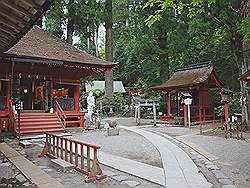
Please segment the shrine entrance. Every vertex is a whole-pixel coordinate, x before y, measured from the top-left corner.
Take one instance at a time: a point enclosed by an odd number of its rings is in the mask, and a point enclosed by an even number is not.
[[[20,79],[20,98],[22,102],[23,100],[23,110],[39,110],[44,111],[48,110],[47,106],[49,98],[48,97],[46,94],[46,81],[42,80],[37,80],[39,79],[34,80],[30,78],[26,78],[24,79]]]

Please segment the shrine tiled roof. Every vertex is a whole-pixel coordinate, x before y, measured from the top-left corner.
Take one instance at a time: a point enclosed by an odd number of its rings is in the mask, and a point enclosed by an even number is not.
[[[150,88],[156,91],[168,91],[176,89],[185,89],[191,87],[192,87],[203,84],[206,80],[208,80],[211,74],[213,73],[214,69],[212,62],[207,62],[189,65],[176,69],[174,73],[171,78],[164,83],[158,86],[157,86]]]
[[[41,28],[35,25],[25,36],[21,38],[22,39],[5,53],[6,56],[15,57],[22,57],[38,59],[46,59],[50,60],[61,61],[69,63],[76,63],[80,65],[95,65],[112,67],[116,64],[103,60],[91,55],[86,52],[79,49],[67,43],[60,39],[45,31]]]

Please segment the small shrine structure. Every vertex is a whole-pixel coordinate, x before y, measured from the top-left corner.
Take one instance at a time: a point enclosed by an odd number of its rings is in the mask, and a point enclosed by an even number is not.
[[[166,116],[161,117],[162,120],[170,120],[177,116],[183,116],[183,106],[184,101],[182,95],[188,92],[192,96],[191,113],[191,122],[204,121],[211,120],[215,119],[214,106],[210,104],[209,97],[209,92],[215,92],[209,89],[212,88],[219,88],[223,86],[223,84],[218,78],[216,74],[214,66],[212,62],[208,61],[203,63],[193,64],[177,68],[171,78],[164,83],[158,86],[152,87],[153,91],[158,92],[165,92],[168,96],[168,100]],[[174,94],[175,98],[175,104],[174,102],[175,107],[171,107],[171,99]]]

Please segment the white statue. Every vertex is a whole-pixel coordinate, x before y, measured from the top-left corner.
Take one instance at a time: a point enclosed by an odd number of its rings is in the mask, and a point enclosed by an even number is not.
[[[92,116],[94,107],[95,107],[95,96],[94,98],[93,93],[94,92],[90,91],[88,96],[87,99],[87,109],[88,115]]]

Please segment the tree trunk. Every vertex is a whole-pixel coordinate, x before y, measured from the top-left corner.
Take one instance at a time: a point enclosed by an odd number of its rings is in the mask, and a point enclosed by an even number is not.
[[[73,39],[74,25],[72,20],[70,19],[68,19],[67,28],[67,37],[66,42],[72,45],[73,43]]]
[[[166,30],[162,29],[162,31],[158,38],[158,44],[159,46],[161,51],[159,55],[160,71],[160,75],[162,83],[166,81],[169,77],[169,67],[167,51],[166,46]]]
[[[68,5],[68,15],[67,30],[67,35],[66,42],[70,44],[73,44],[73,40],[74,26],[74,21],[73,19],[74,15],[73,17],[74,13],[74,0],[69,0]]]
[[[95,40],[96,52],[96,56],[99,57],[99,48],[98,44],[99,36],[99,26],[96,27],[95,36]]]
[[[249,92],[247,88],[247,82],[243,81],[242,80],[240,84],[241,86],[241,91],[242,97],[241,95],[242,102],[241,100],[242,108],[242,122],[247,122],[245,123],[250,124],[250,120],[249,122],[250,117],[248,117],[249,115],[249,110],[247,106],[250,101],[249,100]],[[242,61],[240,74],[244,74],[246,71],[250,69],[249,53],[250,45],[249,41],[243,41],[243,48],[242,46],[243,52],[243,61]],[[242,17],[245,18],[249,17],[250,15],[250,1],[244,1],[242,2],[246,4],[243,4],[242,13]]]
[[[113,61],[113,53],[112,46],[113,48],[112,41],[112,0],[106,0],[105,2],[105,6],[107,13],[106,19],[105,22],[106,35],[105,40],[105,60],[111,62]],[[109,70],[105,72],[105,90],[108,101],[110,105],[112,104],[113,90],[113,71],[111,70]]]

